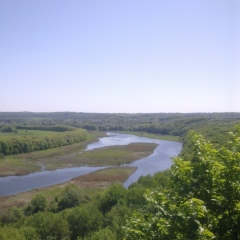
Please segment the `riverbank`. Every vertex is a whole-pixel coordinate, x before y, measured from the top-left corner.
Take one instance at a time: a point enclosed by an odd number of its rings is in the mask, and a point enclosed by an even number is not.
[[[149,133],[145,132],[140,132],[124,131],[122,131],[117,133],[121,133],[128,134],[136,135],[136,136],[149,138],[161,140],[173,141],[177,142],[181,142],[181,138],[178,136],[165,135]]]
[[[41,195],[45,197],[49,203],[54,199],[54,197],[60,194],[66,186],[68,186],[72,184],[76,185],[79,190],[81,190],[81,194],[90,197],[108,187],[112,184],[117,182],[118,183],[124,183],[128,178],[137,168],[123,167],[113,167],[111,168],[103,169],[98,171],[77,177],[67,182],[47,187],[43,188],[36,189],[22,193],[17,194],[10,196],[0,196],[0,213],[9,208],[14,207],[23,207],[30,203],[31,199],[32,199],[37,195]]]

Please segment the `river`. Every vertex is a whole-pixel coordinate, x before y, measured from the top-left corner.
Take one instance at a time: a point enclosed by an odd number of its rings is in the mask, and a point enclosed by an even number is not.
[[[132,183],[137,181],[140,176],[144,176],[149,174],[153,175],[154,173],[168,169],[172,164],[171,157],[175,157],[180,153],[182,148],[182,144],[177,142],[153,139],[128,134],[124,134],[109,132],[107,137],[99,138],[99,141],[88,145],[85,151],[89,151],[93,149],[107,146],[122,145],[127,145],[131,143],[155,143],[159,145],[157,147],[154,152],[149,156],[123,166],[137,167],[137,169],[126,181],[123,185],[127,187]],[[100,167],[85,167],[77,167],[60,169],[52,171],[45,171],[33,173],[27,175],[21,176],[16,176],[0,177],[0,196],[7,196],[27,191],[38,188],[46,187],[52,185],[62,183],[70,180],[75,177],[92,172],[105,168],[108,166]]]

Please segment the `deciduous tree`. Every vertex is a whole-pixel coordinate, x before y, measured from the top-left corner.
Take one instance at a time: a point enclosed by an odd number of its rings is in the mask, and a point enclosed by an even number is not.
[[[180,158],[176,158],[172,168],[171,187],[167,190],[163,190],[152,192],[147,192],[145,196],[148,202],[145,211],[135,213],[126,226],[126,239],[209,239],[240,240],[240,129],[236,127],[236,133],[231,133],[232,138],[227,147],[222,147],[218,149],[213,148],[211,144],[204,140],[203,136],[193,134],[192,141],[194,148],[194,154],[192,160],[184,160]]]

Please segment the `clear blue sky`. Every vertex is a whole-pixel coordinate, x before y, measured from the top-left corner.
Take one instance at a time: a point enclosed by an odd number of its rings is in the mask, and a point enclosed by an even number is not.
[[[0,0],[0,111],[23,111],[46,112],[64,111],[87,112],[124,112],[129,113],[146,112],[240,112],[240,0],[107,0],[42,0],[38,1],[30,0]]]

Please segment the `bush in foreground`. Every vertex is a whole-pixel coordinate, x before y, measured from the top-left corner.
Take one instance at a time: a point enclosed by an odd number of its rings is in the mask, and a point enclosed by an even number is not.
[[[172,167],[171,186],[168,190],[158,191],[153,192],[149,191],[145,194],[147,202],[146,210],[136,212],[128,222],[126,228],[126,239],[170,239],[227,239],[236,240],[240,239],[240,128],[236,128],[236,133],[231,133],[232,138],[227,147],[223,147],[219,149],[214,149],[211,144],[205,141],[201,135],[192,134],[192,141],[194,148],[194,156],[191,161],[176,158]]]

